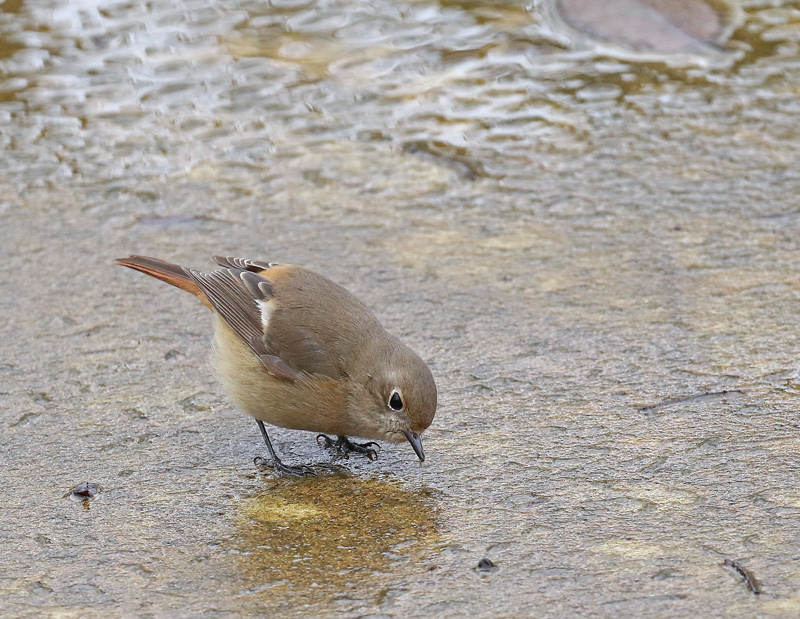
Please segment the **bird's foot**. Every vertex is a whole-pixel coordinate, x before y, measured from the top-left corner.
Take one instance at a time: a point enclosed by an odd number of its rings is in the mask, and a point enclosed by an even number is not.
[[[271,468],[278,477],[289,476],[300,477],[312,476],[316,475],[316,471],[314,467],[307,465],[292,466],[283,463],[277,458],[271,461],[258,456],[254,460],[254,464],[262,468]]]
[[[365,455],[372,461],[377,459],[377,451],[371,446],[380,447],[378,443],[374,442],[369,442],[360,444],[352,442],[345,436],[338,436],[336,441],[324,434],[317,435],[317,442],[327,449],[335,448],[340,455],[347,457],[351,453],[357,453]],[[320,438],[322,441],[320,444]]]

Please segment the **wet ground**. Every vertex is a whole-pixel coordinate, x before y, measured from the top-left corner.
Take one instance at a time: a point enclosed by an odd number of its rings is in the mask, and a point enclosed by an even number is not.
[[[4,266],[0,281],[0,486],[0,605],[7,616],[407,616],[796,616],[800,611],[800,444],[797,310],[800,302],[800,7],[788,2],[744,1],[726,8],[710,3],[718,23],[697,30],[643,8],[637,27],[588,14],[580,2],[343,2],[107,3],[8,1],[0,5],[0,253]],[[211,317],[191,296],[112,264],[127,253],[152,255],[204,269],[216,253],[303,264],[350,288],[430,363],[440,390],[440,409],[425,437],[427,460],[420,466],[408,445],[385,445],[377,461],[350,459],[351,475],[301,480],[274,479],[251,464],[264,451],[256,425],[227,402],[207,363]],[[309,434],[277,430],[274,435],[288,463],[330,459]],[[485,557],[497,567],[476,570]]]

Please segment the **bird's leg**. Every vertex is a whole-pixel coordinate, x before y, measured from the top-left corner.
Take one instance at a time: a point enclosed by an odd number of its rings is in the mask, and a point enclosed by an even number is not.
[[[309,475],[316,475],[315,470],[311,467],[306,465],[294,466],[283,464],[277,455],[271,443],[266,431],[264,424],[261,420],[256,420],[272,460],[271,466],[275,472],[280,477],[285,475],[303,477]],[[260,457],[256,457],[253,462],[259,466],[270,466],[266,460]]]
[[[339,453],[347,457],[349,453],[357,453],[366,455],[369,460],[377,460],[377,452],[371,446],[380,447],[378,443],[374,442],[369,442],[360,444],[352,442],[345,436],[339,435],[335,443],[331,438],[324,434],[319,434],[317,437],[318,444],[322,438],[322,445],[326,448],[330,448],[334,447]]]

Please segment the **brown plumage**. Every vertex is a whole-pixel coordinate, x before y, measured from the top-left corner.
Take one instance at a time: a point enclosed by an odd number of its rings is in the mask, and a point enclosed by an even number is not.
[[[116,263],[140,271],[195,295],[215,313],[215,366],[224,387],[234,403],[257,420],[278,474],[305,475],[313,469],[283,465],[274,452],[262,422],[282,427],[338,435],[337,448],[376,456],[371,443],[360,445],[348,441],[348,435],[397,442],[408,439],[421,461],[424,457],[419,434],[430,425],[435,413],[437,395],[432,373],[420,357],[384,329],[373,313],[347,290],[320,275],[301,267],[228,257],[213,257],[221,268],[207,274],[150,257],[131,256]],[[325,436],[326,445],[334,444]]]

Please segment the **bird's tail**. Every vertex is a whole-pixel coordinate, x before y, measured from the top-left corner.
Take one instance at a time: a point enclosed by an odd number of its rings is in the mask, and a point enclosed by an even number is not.
[[[155,258],[137,255],[132,255],[126,258],[115,259],[115,263],[141,272],[175,286],[196,296],[206,303],[205,296],[194,281],[187,275],[183,267],[179,265]]]

